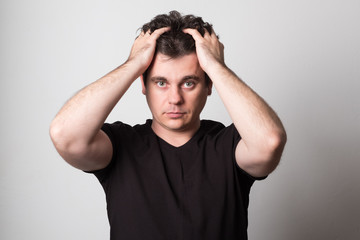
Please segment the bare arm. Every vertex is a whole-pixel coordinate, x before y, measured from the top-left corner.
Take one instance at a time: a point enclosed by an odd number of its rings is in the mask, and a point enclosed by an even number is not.
[[[63,106],[52,122],[50,128],[50,136],[59,154],[71,165],[82,170],[95,170],[103,168],[109,163],[112,157],[112,145],[108,137],[100,128],[114,107],[133,82],[147,69],[151,62],[155,51],[156,39],[169,28],[163,28],[157,30],[152,33],[142,33],[135,41],[128,59],[125,63],[98,80],[82,89]]]
[[[267,175],[275,169],[280,159],[286,140],[286,133],[280,120],[276,114],[266,102],[229,69],[225,66],[223,52],[224,47],[219,41],[215,33],[210,34],[206,32],[203,38],[196,30],[190,29],[186,29],[184,32],[191,34],[196,42],[196,49],[200,65],[212,80],[220,96],[232,119],[235,126],[242,137],[242,139],[237,146],[236,151],[236,160],[239,166],[250,174],[255,177],[259,177]]]

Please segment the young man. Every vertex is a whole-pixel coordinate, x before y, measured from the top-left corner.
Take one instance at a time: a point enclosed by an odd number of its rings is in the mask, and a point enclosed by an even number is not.
[[[167,15],[159,15],[143,26],[142,31],[133,44],[128,60],[119,67],[83,89],[66,103],[52,122],[50,130],[51,137],[57,150],[64,159],[73,166],[82,170],[94,173],[104,188],[106,194],[108,215],[111,228],[111,239],[247,239],[247,217],[248,197],[251,186],[256,179],[262,179],[274,170],[280,159],[286,140],[286,134],[281,122],[273,110],[224,64],[223,47],[209,24],[203,22],[201,18],[190,15],[184,16],[174,11]],[[104,124],[105,119],[129,87],[140,75],[142,83],[142,91],[146,96],[153,118],[144,124],[132,127],[122,122]],[[208,120],[200,120],[200,115],[213,84],[216,88],[233,121],[232,125],[225,127],[220,123]]]

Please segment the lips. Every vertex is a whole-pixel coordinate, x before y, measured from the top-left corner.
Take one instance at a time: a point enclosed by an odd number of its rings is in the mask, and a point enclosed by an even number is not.
[[[183,117],[185,114],[185,112],[167,112],[166,115],[167,116],[172,119],[177,119]]]

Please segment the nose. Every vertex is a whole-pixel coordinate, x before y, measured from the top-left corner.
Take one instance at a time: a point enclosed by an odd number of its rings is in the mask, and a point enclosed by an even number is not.
[[[168,100],[170,104],[178,105],[183,103],[183,97],[181,91],[182,90],[178,88],[180,87],[174,86],[173,88],[172,86],[168,92]]]

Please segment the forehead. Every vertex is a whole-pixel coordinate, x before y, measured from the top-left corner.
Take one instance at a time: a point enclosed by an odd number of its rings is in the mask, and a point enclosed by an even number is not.
[[[204,72],[200,67],[196,53],[188,54],[180,57],[174,58],[170,58],[169,56],[159,53],[157,53],[154,57],[151,67],[149,69],[149,78],[154,77],[160,77],[164,78],[168,80],[177,80],[181,79],[185,76],[192,75],[198,76],[200,79],[204,79]]]

